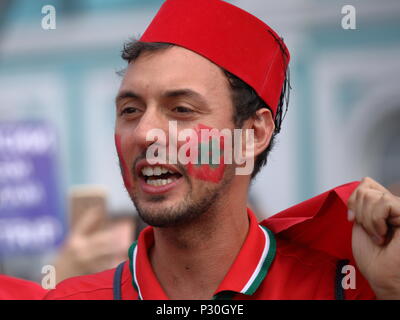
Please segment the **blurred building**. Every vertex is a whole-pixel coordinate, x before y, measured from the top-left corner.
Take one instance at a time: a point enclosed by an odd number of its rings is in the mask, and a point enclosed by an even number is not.
[[[255,0],[230,1],[264,20],[283,37],[291,53],[290,69],[292,90],[288,112],[266,168],[259,174],[251,189],[252,198],[265,217],[335,186],[367,176],[371,176],[385,185],[394,185],[400,178],[400,1],[354,0],[350,2],[338,0],[279,1]],[[71,186],[78,184],[103,184],[109,189],[111,210],[130,210],[132,205],[123,187],[114,146],[113,134],[115,113],[114,99],[120,80],[116,72],[126,67],[120,56],[123,43],[130,38],[141,34],[163,1],[159,0],[1,0],[0,5],[0,122],[40,119],[52,124],[59,133],[59,174],[60,188],[64,193]],[[42,7],[50,4],[56,8],[56,30],[42,30]],[[352,4],[356,10],[356,30],[342,28],[342,6]]]

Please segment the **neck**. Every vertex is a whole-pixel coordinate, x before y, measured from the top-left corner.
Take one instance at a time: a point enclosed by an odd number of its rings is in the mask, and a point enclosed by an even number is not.
[[[228,271],[236,257],[247,235],[249,227],[249,222],[246,210],[247,199],[246,192],[243,192],[244,198],[236,197],[219,201],[212,209],[205,213],[197,220],[185,225],[167,228],[154,228],[154,246],[150,253],[151,262],[155,273],[168,297],[172,299],[210,299]]]

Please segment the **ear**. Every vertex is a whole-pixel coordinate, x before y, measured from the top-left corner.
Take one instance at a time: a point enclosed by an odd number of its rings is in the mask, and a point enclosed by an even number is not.
[[[245,121],[244,126],[245,129],[253,129],[254,137],[254,156],[256,157],[264,151],[268,146],[272,137],[273,133],[275,129],[275,126],[272,114],[270,110],[266,108],[261,109],[257,110],[255,116]]]

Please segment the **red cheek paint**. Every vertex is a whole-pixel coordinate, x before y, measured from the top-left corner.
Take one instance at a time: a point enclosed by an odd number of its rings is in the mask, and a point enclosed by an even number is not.
[[[132,186],[131,178],[130,177],[129,172],[130,172],[128,167],[122,155],[121,141],[121,137],[119,135],[115,134],[114,139],[115,137],[115,143],[118,156],[122,171],[122,176],[124,184],[127,190],[130,190]]]
[[[201,130],[210,130],[213,128],[200,124],[199,124],[195,130],[197,135],[198,146],[198,150],[197,163],[189,162],[187,165],[188,174],[199,180],[215,183],[217,183],[221,181],[223,177],[225,169],[224,159],[223,154],[223,150],[224,146],[223,135],[220,139],[219,149],[220,153],[219,164],[212,164],[212,153],[208,153],[208,163],[201,163],[201,154],[205,151],[201,148],[205,148],[206,144],[202,141]],[[212,141],[213,137],[208,137],[208,148],[207,152],[212,149]]]

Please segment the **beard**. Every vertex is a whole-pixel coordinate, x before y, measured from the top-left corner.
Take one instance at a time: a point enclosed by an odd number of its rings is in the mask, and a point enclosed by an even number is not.
[[[130,197],[139,215],[144,222],[151,226],[165,228],[170,227],[174,227],[189,223],[201,218],[208,212],[212,211],[217,208],[227,188],[230,184],[234,175],[234,168],[225,170],[223,179],[217,184],[208,182],[196,184],[199,190],[195,190],[189,177],[184,170],[180,170],[183,174],[182,179],[185,179],[189,187],[188,193],[184,194],[179,202],[171,206],[167,206],[160,208],[159,204],[167,199],[168,195],[161,195],[153,196],[144,203],[135,193],[130,193]]]
[[[173,206],[166,207],[162,209],[152,209],[151,206],[140,205],[140,201],[133,196],[132,200],[142,220],[149,225],[155,227],[173,227],[189,223],[197,219],[210,210],[220,196],[220,192],[207,192],[202,198],[197,200],[185,198],[179,203]],[[152,200],[159,202],[163,201],[165,197],[161,195],[158,200],[155,196]]]

